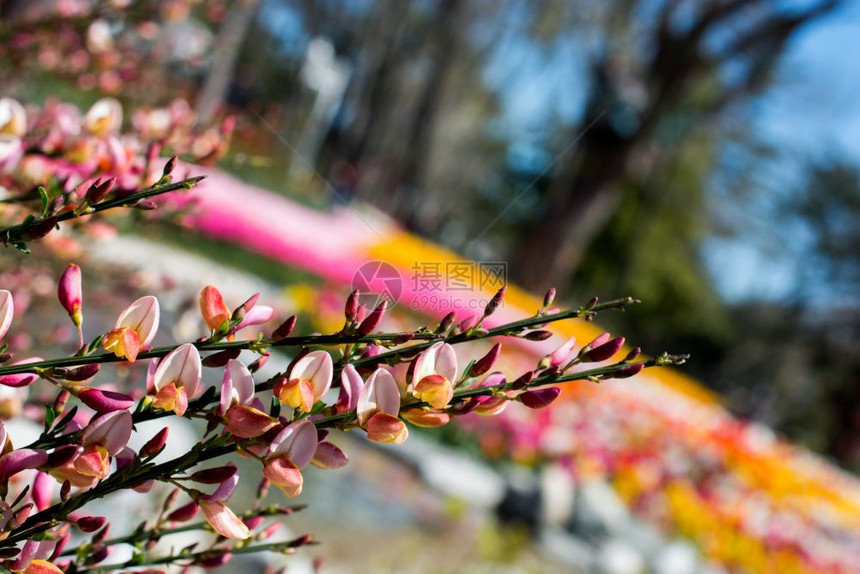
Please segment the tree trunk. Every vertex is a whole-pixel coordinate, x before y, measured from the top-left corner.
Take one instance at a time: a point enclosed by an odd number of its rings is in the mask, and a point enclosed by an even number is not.
[[[235,64],[254,17],[259,6],[259,0],[241,0],[236,2],[228,13],[215,40],[214,52],[211,67],[196,102],[195,111],[200,124],[209,123],[219,107],[225,100],[229,90]]]

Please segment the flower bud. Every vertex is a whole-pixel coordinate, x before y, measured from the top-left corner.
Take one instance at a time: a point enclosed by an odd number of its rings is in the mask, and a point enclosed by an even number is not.
[[[116,182],[116,178],[109,178],[104,181],[93,184],[88,190],[85,197],[86,200],[89,205],[99,204],[112,190]]]
[[[83,365],[78,367],[62,368],[55,368],[53,371],[53,375],[64,380],[72,382],[81,382],[89,380],[97,374],[100,369],[100,364],[95,364]]]
[[[107,413],[115,411],[126,410],[134,405],[134,399],[127,395],[112,391],[87,388],[78,393],[78,398],[87,406],[99,413]]]
[[[548,406],[557,399],[561,391],[558,387],[549,387],[523,392],[516,398],[530,409],[540,409]]]
[[[358,313],[359,303],[358,304],[359,290],[354,290],[349,295],[345,304],[344,314],[347,322],[352,323],[356,318]]]
[[[456,320],[456,312],[450,312],[444,317],[435,331],[437,334],[446,332],[453,326]]]
[[[177,156],[172,156],[165,165],[163,169],[162,176],[163,177],[169,176],[174,170],[177,164],[178,160]]]
[[[483,316],[487,317],[493,314],[501,304],[505,295],[507,287],[504,284],[493,297],[488,304],[484,310]]]
[[[43,472],[38,472],[34,481],[31,496],[35,504],[38,511],[42,511],[50,506],[53,494],[55,480],[47,474]]]
[[[236,466],[232,465],[227,465],[219,467],[215,467],[198,471],[193,474],[188,478],[192,481],[207,484],[219,484],[231,478],[238,470]]]
[[[641,372],[644,368],[644,363],[633,363],[622,368],[609,375],[609,378],[620,379],[629,378],[634,376]]]
[[[639,347],[634,347],[628,354],[625,358],[623,362],[630,362],[636,360],[641,354],[643,350]]]
[[[217,368],[224,367],[230,360],[238,358],[241,353],[241,349],[227,349],[215,353],[208,356],[202,360],[202,366],[210,368]]]
[[[278,341],[287,337],[291,334],[296,325],[297,317],[293,315],[280,324],[272,333],[271,338],[272,341]]]
[[[61,304],[67,312],[72,320],[75,326],[80,327],[82,320],[82,314],[81,309],[82,305],[81,268],[72,262],[67,268],[61,276],[58,287],[58,297]]]
[[[361,322],[358,328],[359,335],[368,335],[374,331],[381,321],[384,315],[387,305],[386,301],[383,301]]]
[[[581,358],[584,362],[599,362],[610,359],[612,357],[623,347],[625,341],[625,337],[618,337],[593,348],[582,355]]]
[[[169,428],[165,427],[159,431],[148,441],[142,446],[139,452],[141,457],[146,458],[157,455],[164,447],[169,434]]]
[[[476,377],[482,375],[490,370],[498,358],[500,353],[501,345],[500,343],[496,343],[487,354],[472,365],[469,374],[470,377]]]
[[[192,501],[170,513],[167,517],[167,521],[178,522],[184,522],[192,519],[198,514],[200,510],[199,506],[196,502]]]
[[[257,528],[264,521],[264,517],[260,515],[256,515],[258,516],[254,516],[243,518],[243,521],[249,530],[253,530]]]
[[[54,468],[62,466],[70,462],[83,452],[83,447],[76,445],[64,445],[56,448],[53,452],[49,454],[46,466],[50,468]]]
[[[536,331],[531,331],[522,336],[524,338],[531,341],[543,341],[552,337],[553,333],[547,330],[534,330]]]
[[[459,328],[460,332],[465,333],[469,331],[476,326],[478,322],[478,318],[475,316],[470,316],[465,319],[460,323]]]
[[[550,307],[554,301],[556,296],[556,289],[552,286],[546,293],[543,300],[543,308]]]
[[[102,516],[88,516],[77,519],[76,525],[84,532],[89,533],[94,532],[102,527],[106,523],[106,518]]]
[[[512,390],[520,390],[526,388],[533,378],[534,376],[534,371],[528,371],[511,383]]]
[[[54,412],[56,416],[60,416],[64,411],[67,403],[71,395],[68,390],[61,390],[54,402],[53,407]]]

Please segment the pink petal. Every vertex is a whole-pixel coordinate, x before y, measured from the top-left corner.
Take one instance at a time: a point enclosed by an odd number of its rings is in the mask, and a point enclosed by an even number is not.
[[[33,383],[38,377],[38,375],[31,373],[19,373],[19,374],[0,375],[0,385],[16,388],[25,387]],[[28,364],[42,361],[42,357],[32,357],[29,358],[13,362],[9,364],[11,366]]]
[[[115,325],[115,328],[129,327],[138,333],[142,345],[147,346],[151,343],[158,329],[160,314],[160,310],[158,300],[153,296],[144,296],[129,305],[120,315]]]
[[[274,439],[269,448],[270,455],[290,459],[299,469],[308,465],[313,458],[318,445],[318,434],[315,425],[307,420],[301,420],[286,426]]]
[[[86,447],[96,445],[104,447],[111,456],[115,455],[126,446],[132,431],[132,416],[127,410],[119,410],[95,417],[84,430],[82,434],[82,445]]]
[[[550,356],[550,366],[559,366],[566,362],[573,352],[576,342],[575,337],[571,337],[555,350]]]
[[[332,469],[340,468],[346,465],[348,461],[348,457],[340,448],[333,444],[328,442],[320,442],[318,446],[312,462],[313,465],[321,468]]]
[[[33,449],[17,449],[0,457],[0,476],[11,476],[23,470],[41,467],[47,463],[48,455],[45,451]]]
[[[224,377],[222,383],[220,408],[222,415],[225,414],[234,401],[241,405],[248,405],[254,396],[254,384],[253,377],[245,365],[240,361],[231,358],[226,365]]]
[[[453,383],[456,380],[458,368],[456,354],[453,348],[449,343],[439,342],[434,344],[417,357],[413,374],[413,381],[417,382],[426,377],[432,375],[439,375],[443,376]]]
[[[12,296],[10,292],[6,290],[0,290],[0,339],[2,339],[8,331],[14,316],[14,305]]]
[[[246,327],[265,323],[271,320],[274,315],[274,311],[272,307],[261,305],[259,305],[252,308],[246,312],[242,320],[236,328],[236,331]]]
[[[240,540],[244,540],[250,537],[251,533],[247,526],[222,502],[218,501],[214,502],[201,499],[200,504],[207,521],[217,533],[226,538]]]
[[[359,396],[364,385],[364,382],[358,372],[353,365],[349,364],[343,368],[341,375],[341,386],[336,405],[337,412],[348,412],[356,409]]]
[[[363,425],[374,413],[381,412],[394,416],[399,413],[401,400],[399,387],[390,372],[380,367],[369,377],[359,396],[357,407],[359,423]]]
[[[253,438],[261,436],[279,424],[277,420],[263,412],[247,405],[237,405],[230,408],[225,415],[226,425],[226,429],[235,436],[241,438]]]
[[[160,362],[153,377],[154,386],[158,391],[171,384],[185,388],[186,393],[189,398],[194,398],[199,389],[202,375],[202,363],[198,350],[189,342],[176,348]]]
[[[121,410],[126,410],[133,406],[135,401],[132,397],[121,393],[105,390],[88,388],[78,392],[78,398],[87,406],[100,413],[106,413]]]
[[[333,365],[331,357],[326,351],[313,351],[301,358],[295,365],[290,374],[290,380],[298,379],[310,381],[314,390],[314,398],[316,402],[329,390],[333,377]]]
[[[518,398],[524,405],[532,409],[540,409],[548,406],[557,399],[561,391],[559,387],[549,387],[528,391],[520,394]]]

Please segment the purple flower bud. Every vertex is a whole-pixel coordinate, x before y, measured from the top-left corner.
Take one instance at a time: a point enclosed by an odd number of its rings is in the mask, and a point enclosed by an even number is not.
[[[169,429],[166,427],[162,429],[141,447],[139,453],[141,457],[146,458],[154,456],[160,452],[166,443],[169,433]]]
[[[88,388],[78,392],[78,398],[86,405],[99,413],[107,413],[115,411],[126,410],[134,405],[134,399],[127,395],[112,391]]]
[[[535,373],[532,371],[528,371],[511,383],[512,390],[520,390],[526,388],[533,378]]]
[[[60,467],[73,460],[84,451],[83,447],[76,445],[64,445],[56,448],[53,452],[49,454],[46,466],[50,468]]]
[[[610,378],[619,379],[629,378],[634,376],[641,372],[644,368],[644,363],[635,363],[626,366],[613,373],[609,375]]]
[[[116,178],[110,178],[103,181],[95,183],[89,188],[86,194],[86,200],[89,205],[97,204],[103,200],[104,200],[113,188],[116,182]]]
[[[184,522],[193,519],[199,513],[200,509],[196,502],[192,501],[170,513],[167,517],[167,521],[178,522]]]
[[[38,472],[34,481],[33,486],[30,494],[38,510],[43,511],[51,505],[54,488],[55,480],[47,474],[43,472]]]
[[[84,532],[89,533],[94,532],[102,527],[106,523],[106,518],[102,516],[84,516],[86,517],[79,518],[76,523],[79,528]]]
[[[193,481],[205,484],[219,484],[231,478],[238,470],[236,466],[227,465],[225,466],[217,467],[201,470],[191,475],[189,479]]]
[[[358,313],[359,303],[358,304],[359,290],[355,290],[350,293],[347,299],[345,306],[344,312],[346,320],[350,323],[356,319]]]
[[[295,327],[297,320],[297,316],[293,315],[280,324],[272,333],[271,338],[272,341],[278,341],[287,337],[291,334]]]
[[[59,301],[70,317],[76,326],[80,327],[82,320],[82,298],[81,275],[80,267],[72,262],[65,270],[60,279],[58,286],[58,295]]]
[[[384,315],[387,305],[386,301],[383,301],[361,322],[358,328],[359,335],[368,335],[374,331],[381,321]]]
[[[610,359],[612,357],[623,347],[625,341],[625,337],[618,337],[593,348],[582,355],[581,358],[584,362],[599,362]]]
[[[44,466],[48,460],[48,454],[45,450],[29,449],[19,449],[8,453],[0,457],[0,476],[5,477],[11,476],[23,470],[36,468]]]
[[[548,406],[557,399],[561,391],[559,387],[548,387],[524,392],[517,397],[526,407],[533,409],[540,409]]]
[[[436,333],[442,333],[450,329],[454,324],[456,320],[456,312],[450,312],[443,318],[436,330]]]
[[[58,369],[53,370],[54,375],[65,380],[75,382],[82,382],[90,379],[98,373],[100,369],[100,364],[90,364],[77,367]]]
[[[210,368],[217,368],[224,367],[230,360],[235,359],[241,354],[241,349],[228,349],[217,352],[208,356],[202,360],[202,366]]]
[[[553,287],[547,291],[543,300],[543,308],[550,307],[554,301],[556,296],[556,289]]]
[[[459,326],[459,330],[464,333],[469,331],[476,326],[478,322],[478,318],[475,316],[470,316],[465,319],[461,322]]]
[[[531,331],[522,336],[529,341],[543,341],[553,336],[553,332],[546,330],[534,330],[536,331]]]
[[[484,310],[483,316],[487,317],[493,314],[498,308],[501,304],[504,298],[507,288],[504,284],[493,297],[488,304]]]
[[[499,356],[501,347],[501,343],[496,343],[486,355],[473,364],[471,370],[470,368],[469,376],[474,377],[480,376],[487,372],[492,368]]]
[[[249,529],[249,530],[253,530],[257,528],[264,520],[264,516],[256,515],[258,516],[247,517],[242,520]]]
[[[165,177],[171,174],[174,170],[177,164],[178,160],[177,156],[172,156],[165,165],[163,169],[162,176]]]
[[[641,354],[643,350],[639,347],[634,347],[628,354],[625,358],[623,362],[630,362],[636,360]]]

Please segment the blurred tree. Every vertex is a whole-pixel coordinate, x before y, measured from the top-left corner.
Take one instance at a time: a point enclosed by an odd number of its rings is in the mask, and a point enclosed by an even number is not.
[[[566,281],[579,265],[586,250],[615,213],[623,197],[623,183],[640,181],[666,142],[682,142],[696,129],[718,121],[725,113],[766,86],[791,36],[803,26],[836,8],[838,0],[824,0],[799,7],[761,0],[713,0],[705,2],[640,2],[621,0],[603,5],[603,33],[590,68],[589,97],[581,120],[570,136],[577,143],[564,160],[548,190],[545,205],[529,227],[514,265],[515,279],[535,291]]]

